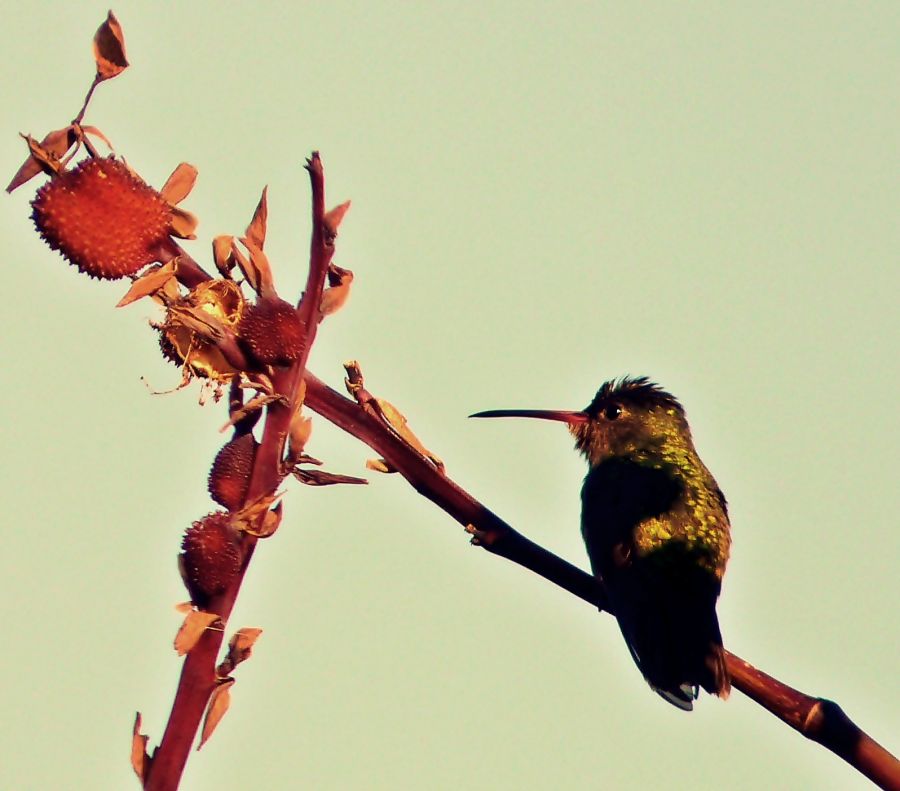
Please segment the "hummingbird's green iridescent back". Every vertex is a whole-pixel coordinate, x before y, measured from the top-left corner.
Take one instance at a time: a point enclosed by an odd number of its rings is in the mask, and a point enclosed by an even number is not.
[[[715,608],[730,548],[730,531],[725,498],[694,448],[683,408],[673,396],[643,378],[606,382],[583,413],[587,419],[569,426],[590,465],[582,490],[582,531],[594,573],[606,590],[631,653],[650,685],[672,704],[689,711],[699,685],[711,693],[727,697],[730,686]]]

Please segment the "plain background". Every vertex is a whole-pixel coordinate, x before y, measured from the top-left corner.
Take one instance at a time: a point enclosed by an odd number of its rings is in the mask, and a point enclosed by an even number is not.
[[[340,388],[344,359],[359,358],[372,391],[396,403],[455,479],[531,538],[586,567],[577,524],[583,467],[561,425],[465,420],[472,410],[513,406],[581,408],[604,379],[626,373],[650,375],[683,400],[699,450],[730,500],[735,544],[718,612],[728,648],[805,692],[833,698],[871,735],[896,751],[900,722],[898,678],[898,246],[900,7],[895,3],[485,3],[118,3],[132,68],[99,89],[87,118],[157,188],[183,159],[200,168],[198,186],[184,205],[202,220],[190,252],[209,267],[212,236],[243,231],[265,183],[270,189],[269,251],[281,293],[295,297],[307,271],[309,192],[302,161],[314,147],[323,152],[330,205],[352,198],[335,261],[357,273],[350,304],[323,326],[310,363],[315,373]],[[462,529],[398,478],[373,475],[370,487],[289,488],[284,526],[257,552],[231,625],[264,628],[253,658],[237,670],[231,710],[208,746],[190,759],[183,788],[364,789],[866,789],[863,777],[735,692],[726,704],[704,696],[691,716],[666,706],[641,681],[612,620],[523,570],[469,546]],[[197,406],[198,387],[161,397],[180,377],[158,354],[149,302],[113,310],[126,285],[90,282],[43,245],[28,220],[35,181],[4,200],[3,390],[2,694],[0,788],[136,789],[128,760],[133,711],[141,710],[152,745],[161,737],[181,663],[170,648],[184,592],[174,563],[183,528],[213,508],[204,490],[208,465],[222,442],[223,405]],[[2,164],[7,180],[27,154],[18,131],[41,136],[72,118],[94,73],[89,42],[107,7],[81,0],[69,3],[4,3]],[[335,471],[361,474],[368,449],[317,419],[310,450]]]

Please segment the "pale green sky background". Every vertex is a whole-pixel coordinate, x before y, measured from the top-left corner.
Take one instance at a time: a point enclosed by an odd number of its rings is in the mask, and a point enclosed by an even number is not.
[[[396,403],[457,480],[532,539],[586,567],[577,524],[582,463],[560,425],[466,422],[472,410],[508,406],[580,408],[603,380],[623,373],[650,374],[683,400],[701,453],[730,500],[735,544],[719,610],[727,647],[803,691],[833,698],[874,738],[899,749],[898,628],[898,247],[900,8],[897,3],[320,3],[289,10],[281,3],[116,4],[133,68],[99,90],[88,116],[155,187],[184,159],[198,166],[201,178],[185,206],[202,219],[192,253],[207,264],[211,236],[243,231],[264,183],[270,187],[269,250],[281,292],[293,296],[305,278],[309,196],[302,158],[318,147],[326,165],[330,204],[352,198],[335,260],[357,273],[350,305],[323,326],[310,367],[338,387],[345,358],[360,358],[372,390]],[[726,704],[704,696],[691,716],[653,696],[633,666],[613,620],[519,568],[470,547],[458,526],[398,478],[376,477],[367,488],[290,488],[282,531],[259,548],[231,625],[265,629],[252,660],[237,670],[232,709],[207,747],[190,759],[183,789],[403,789],[867,789],[861,776],[736,693]],[[162,734],[180,666],[171,646],[184,593],[174,564],[182,530],[213,507],[204,490],[208,466],[221,442],[222,405],[196,406],[197,388],[164,397],[148,393],[176,385],[179,373],[159,359],[148,302],[113,311],[124,285],[91,283],[40,242],[28,221],[31,185],[4,199],[0,222],[6,247],[2,413],[4,545],[0,570],[4,631],[0,788],[20,790],[137,788],[128,761],[132,716],[138,708],[154,745]],[[8,180],[26,153],[19,131],[41,135],[72,118],[93,75],[89,41],[107,6],[77,3],[4,3],[2,171]],[[360,473],[368,449],[318,420],[310,449],[336,471]]]

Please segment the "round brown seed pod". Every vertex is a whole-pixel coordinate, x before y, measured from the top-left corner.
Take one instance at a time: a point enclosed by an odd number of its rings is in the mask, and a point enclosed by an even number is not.
[[[304,338],[303,326],[296,310],[291,304],[279,298],[270,296],[259,298],[256,304],[249,307],[245,312],[237,329],[237,333],[255,359],[265,364],[276,365],[289,365],[300,356],[303,350]]]
[[[82,272],[99,279],[116,279],[133,274],[158,259],[158,248],[169,236],[172,221],[171,208],[162,196],[130,171],[125,164],[113,158],[92,158],[82,162],[74,169],[61,172],[41,187],[32,203],[32,218],[39,233],[50,247],[57,250]]]
[[[233,439],[221,448],[214,460],[208,478],[208,490],[213,500],[230,511],[235,511],[241,508],[248,488],[255,455],[258,444],[252,434],[248,433]]]
[[[231,526],[229,514],[222,512],[214,512],[193,524],[184,535],[180,560],[183,578],[194,604],[202,607],[207,605],[211,597],[223,593],[239,574],[241,559],[237,533]]]

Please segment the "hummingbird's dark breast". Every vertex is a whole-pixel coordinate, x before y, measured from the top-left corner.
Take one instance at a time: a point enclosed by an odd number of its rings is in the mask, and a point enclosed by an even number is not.
[[[610,457],[590,469],[582,489],[582,530],[593,571],[603,584],[633,658],[651,686],[668,701],[681,708],[690,710],[698,685],[712,693],[726,696],[729,686],[715,604],[720,591],[723,564],[715,537],[728,529],[724,498],[710,476],[682,476],[678,468],[625,457]]]

